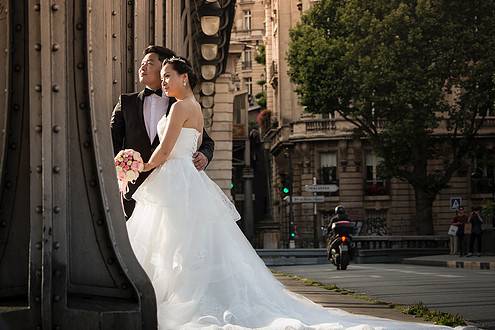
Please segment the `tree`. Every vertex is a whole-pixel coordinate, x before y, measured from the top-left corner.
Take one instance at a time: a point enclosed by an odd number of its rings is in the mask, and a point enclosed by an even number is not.
[[[384,175],[405,180],[415,189],[417,230],[419,234],[433,234],[432,215],[432,204],[440,190],[444,189],[455,172],[461,168],[477,143],[475,138],[488,111],[494,109],[495,35],[495,1],[469,0],[322,0],[303,15],[300,23],[291,30],[288,57],[289,75],[297,87],[296,91],[309,112],[316,113],[337,112],[356,127],[356,133],[370,142],[376,153],[384,159],[380,167]],[[431,167],[432,160],[442,160],[439,166]]]

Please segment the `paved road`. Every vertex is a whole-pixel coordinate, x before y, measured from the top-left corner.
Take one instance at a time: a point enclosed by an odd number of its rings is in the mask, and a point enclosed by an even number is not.
[[[486,270],[475,270],[411,265],[391,264],[368,264],[350,265],[347,271],[337,271],[333,265],[319,265],[289,266],[271,267],[273,270],[306,277],[327,284],[334,284],[341,288],[347,289],[359,293],[364,293],[373,298],[382,301],[399,304],[413,304],[421,302],[433,309],[446,312],[461,314],[464,318],[485,328],[495,329],[495,272]]]

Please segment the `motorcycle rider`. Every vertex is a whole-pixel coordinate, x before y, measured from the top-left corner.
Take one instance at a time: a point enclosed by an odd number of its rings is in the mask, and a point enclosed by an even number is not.
[[[347,214],[343,205],[340,204],[335,207],[335,213],[330,220],[330,221],[327,227],[328,242],[327,247],[328,255],[330,258],[332,248],[334,248],[338,243],[339,242],[338,237],[339,236],[332,228],[332,224],[336,222],[343,221],[349,221],[349,218]]]

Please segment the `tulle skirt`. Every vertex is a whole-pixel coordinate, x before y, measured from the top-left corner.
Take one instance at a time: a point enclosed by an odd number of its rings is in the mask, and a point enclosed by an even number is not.
[[[351,314],[338,309],[324,308],[299,295],[290,292],[278,281],[273,276],[251,246],[236,223],[240,218],[235,208],[222,191],[203,171],[197,171],[189,158],[171,159],[151,174],[135,193],[133,197],[137,202],[133,215],[127,224],[131,245],[140,263],[150,278],[156,292],[159,329],[338,329],[439,329],[432,325],[407,323]]]

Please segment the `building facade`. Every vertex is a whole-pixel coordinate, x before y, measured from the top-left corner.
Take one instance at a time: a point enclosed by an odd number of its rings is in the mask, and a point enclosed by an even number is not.
[[[361,235],[416,235],[414,191],[410,185],[397,179],[385,180],[380,178],[378,167],[380,160],[365,139],[358,139],[352,136],[352,125],[337,115],[305,114],[287,74],[288,66],[286,58],[289,42],[289,30],[298,23],[303,12],[312,6],[318,1],[310,0],[262,0],[265,7],[267,91],[267,107],[272,116],[262,128],[263,140],[272,157],[271,170],[273,222],[278,225],[279,231],[268,233],[272,239],[270,246],[289,247],[289,232],[296,232],[295,246],[304,248],[322,246],[325,227],[336,205],[343,204],[352,219],[357,220]],[[434,233],[445,234],[454,214],[451,201],[460,198],[462,205],[469,208],[482,205],[494,196],[494,164],[490,157],[495,154],[495,115],[489,113],[479,134],[480,142],[486,146],[489,152],[473,159],[470,165],[457,172],[451,180],[448,187],[439,193],[433,205]],[[293,195],[311,197],[314,193],[305,191],[305,185],[320,184],[331,184],[338,187],[338,191],[321,193],[324,197],[324,203],[294,203],[291,208],[283,189],[291,187]],[[431,162],[430,168],[435,168],[435,162]],[[267,233],[259,232],[262,237]]]

